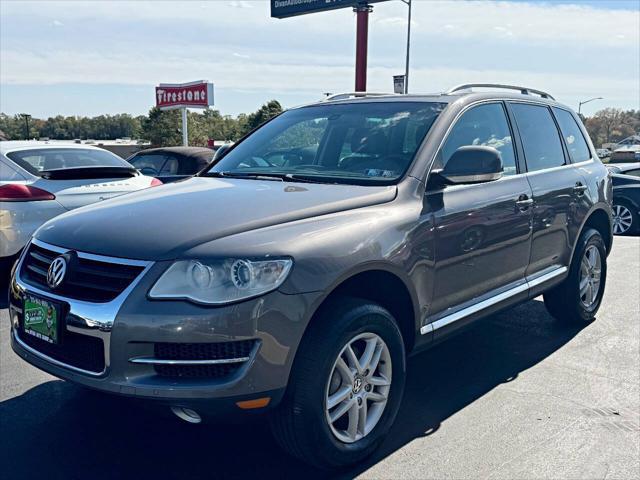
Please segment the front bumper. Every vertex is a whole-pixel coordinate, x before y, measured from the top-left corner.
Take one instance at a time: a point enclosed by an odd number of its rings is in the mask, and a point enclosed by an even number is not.
[[[97,390],[134,397],[152,399],[175,405],[198,407],[217,399],[220,405],[267,396],[271,397],[270,407],[276,405],[286,386],[294,357],[319,293],[289,295],[276,291],[249,301],[221,307],[205,307],[182,301],[150,301],[146,294],[167,265],[149,263],[135,281],[113,301],[106,303],[90,303],[61,297],[28,284],[19,277],[24,254],[9,287],[9,313],[11,321],[11,342],[13,350],[29,363],[53,375]],[[64,303],[66,312],[62,329],[75,335],[95,337],[103,341],[104,349],[104,369],[100,372],[84,370],[61,362],[26,343],[25,333],[20,329],[24,296],[27,292]],[[255,345],[248,357],[232,375],[220,378],[179,378],[160,375],[153,363],[137,363],[139,359],[154,359],[154,345],[158,343],[189,344],[235,342],[253,339]]]

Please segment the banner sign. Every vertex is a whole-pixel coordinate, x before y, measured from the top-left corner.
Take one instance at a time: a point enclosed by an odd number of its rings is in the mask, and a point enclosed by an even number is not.
[[[278,18],[283,18],[317,12],[343,8],[353,7],[376,3],[389,0],[271,0],[271,17]]]
[[[155,88],[156,98],[156,106],[161,109],[168,109],[188,107],[189,108],[206,108],[214,104],[213,84],[206,81],[198,81],[182,84],[160,84]]]

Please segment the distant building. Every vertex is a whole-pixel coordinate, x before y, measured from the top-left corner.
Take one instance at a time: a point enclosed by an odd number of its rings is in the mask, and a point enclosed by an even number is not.
[[[7,135],[1,130],[0,131],[0,141],[8,141],[9,139]]]

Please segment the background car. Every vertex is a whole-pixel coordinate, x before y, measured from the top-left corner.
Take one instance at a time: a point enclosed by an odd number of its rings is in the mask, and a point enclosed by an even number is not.
[[[640,178],[629,175],[612,174],[613,192],[613,233],[617,235],[640,234]]]
[[[621,162],[620,163],[636,162],[640,162],[640,145],[631,145],[633,146],[628,146],[617,149],[610,155],[610,160],[613,163]]]
[[[615,173],[640,177],[640,162],[636,162],[632,163],[622,163],[604,164],[609,169],[611,173]]]
[[[596,150],[598,157],[602,159],[610,157],[611,153],[610,149],[602,148]]]
[[[213,160],[214,152],[211,148],[197,147],[163,147],[139,151],[126,160],[141,172],[141,173],[159,178],[163,183],[168,183],[193,176],[208,165]]]
[[[69,210],[122,194],[161,184],[161,181],[141,174],[128,163],[111,152],[95,147],[74,144],[62,145],[10,141],[0,143],[0,234],[0,280],[5,280],[14,261],[35,230],[46,221]]]

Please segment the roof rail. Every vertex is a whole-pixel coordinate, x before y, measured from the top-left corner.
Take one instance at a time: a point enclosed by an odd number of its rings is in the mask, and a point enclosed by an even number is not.
[[[456,86],[452,88],[445,93],[450,94],[458,91],[470,89],[478,87],[483,88],[495,88],[513,90],[517,90],[524,95],[535,94],[539,95],[543,98],[554,100],[556,99],[553,96],[546,92],[526,87],[509,85],[500,84],[482,83],[473,83],[469,84],[464,84]]]
[[[344,93],[340,93],[328,95],[326,98],[322,99],[322,101],[330,101],[341,100],[351,98],[359,98],[370,97],[385,96],[396,95],[392,93],[360,92],[346,92]]]

